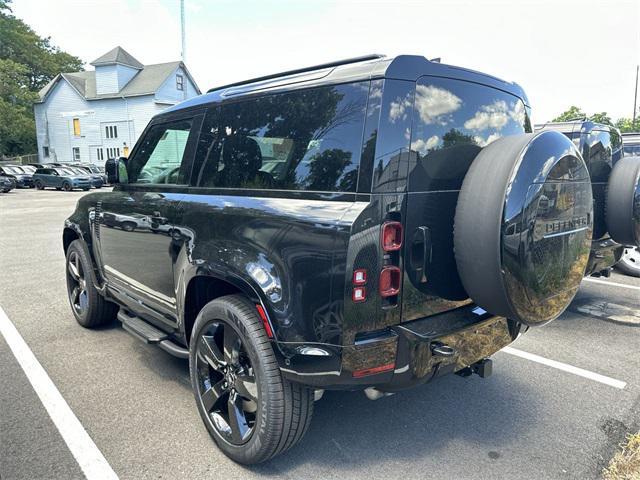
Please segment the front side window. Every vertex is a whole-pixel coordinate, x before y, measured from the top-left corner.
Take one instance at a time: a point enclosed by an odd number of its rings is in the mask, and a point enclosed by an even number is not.
[[[469,165],[483,147],[502,137],[531,131],[531,126],[523,101],[517,97],[502,91],[483,85],[457,80],[432,77],[422,77],[417,81],[414,101],[413,126],[411,134],[410,172],[409,187],[411,191],[458,190]]]
[[[266,96],[241,102],[223,105],[208,115],[203,128],[198,155],[203,160],[198,171],[197,185],[207,187],[354,192],[356,187],[369,82],[316,88]]]
[[[136,154],[130,161],[128,167],[128,173],[129,183],[180,184],[185,183],[185,176],[181,171],[181,167],[185,158],[185,153],[189,137],[193,124],[193,119],[182,120],[153,126],[145,135]]]

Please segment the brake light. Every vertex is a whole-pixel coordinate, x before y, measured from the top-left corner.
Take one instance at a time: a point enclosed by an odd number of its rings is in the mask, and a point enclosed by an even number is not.
[[[400,249],[402,245],[402,225],[400,222],[393,221],[389,222],[385,222],[382,227],[382,231],[381,240],[382,247],[385,252],[396,251]]]
[[[399,293],[400,287],[400,281],[401,277],[399,268],[395,266],[386,266],[380,271],[379,292],[383,298],[395,296]]]

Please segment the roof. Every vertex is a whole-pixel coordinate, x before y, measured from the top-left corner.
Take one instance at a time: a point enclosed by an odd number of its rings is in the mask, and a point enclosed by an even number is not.
[[[165,110],[162,114],[206,104],[222,102],[232,97],[235,98],[267,91],[272,92],[276,91],[369,80],[383,78],[416,81],[420,76],[433,75],[475,82],[505,91],[522,99],[525,104],[529,105],[526,95],[520,86],[512,82],[508,82],[495,77],[471,70],[428,60],[423,56],[401,55],[394,57],[387,57],[376,55],[365,56],[352,61],[335,62],[305,69],[299,69],[224,86],[211,90],[207,94],[198,96]]]
[[[122,48],[122,47],[118,46],[91,62],[91,65],[96,66],[116,64],[119,64],[132,67],[138,69],[143,69],[145,66]]]
[[[176,69],[182,68],[193,83],[198,93],[201,92],[182,61],[178,61],[143,66],[136,74],[119,92],[99,95],[96,92],[96,71],[87,71],[59,74],[40,91],[40,103],[45,101],[47,96],[59,81],[66,80],[85,100],[96,100],[110,98],[130,97],[146,95],[153,95]]]
[[[605,124],[593,122],[589,120],[571,120],[573,121],[559,122],[549,122],[542,124],[538,124],[534,125],[534,129],[536,132],[540,130],[555,130],[564,133],[580,132],[581,133],[589,133],[593,131],[610,131],[617,130],[616,127]]]

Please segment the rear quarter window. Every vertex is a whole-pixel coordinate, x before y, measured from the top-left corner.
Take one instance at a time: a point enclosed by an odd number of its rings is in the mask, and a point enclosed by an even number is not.
[[[411,140],[409,190],[414,191],[457,190],[461,187],[463,177],[474,158],[483,147],[504,136],[531,132],[531,126],[524,103],[517,97],[497,89],[474,83],[456,80],[431,77],[421,77],[416,84]]]
[[[197,171],[196,185],[200,187],[354,192],[356,188],[361,151],[369,81],[350,84],[314,88],[270,95],[223,105],[210,111],[205,119],[197,156],[200,162]]]

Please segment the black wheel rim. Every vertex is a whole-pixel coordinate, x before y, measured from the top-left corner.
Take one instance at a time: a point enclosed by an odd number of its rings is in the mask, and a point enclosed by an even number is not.
[[[197,340],[196,360],[195,364],[198,385],[197,393],[200,404],[210,424],[223,440],[233,445],[242,445],[249,441],[255,428],[259,404],[256,379],[252,365],[241,338],[231,326],[221,321],[212,321],[202,329]]]
[[[76,251],[72,251],[69,255],[68,259],[67,276],[68,287],[70,302],[74,310],[78,315],[82,315],[86,310],[88,306],[88,302],[87,285],[85,277],[85,273],[82,267],[80,257]]]

